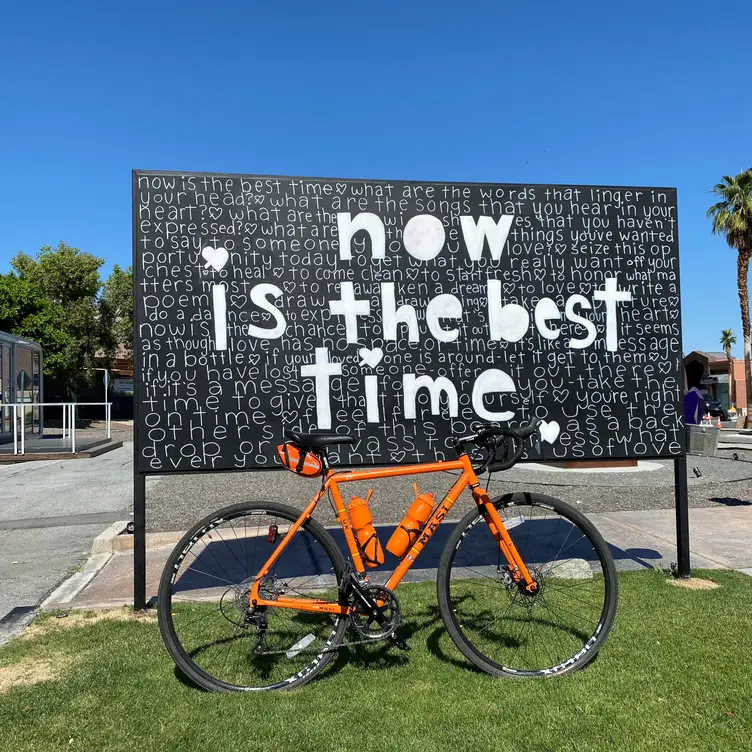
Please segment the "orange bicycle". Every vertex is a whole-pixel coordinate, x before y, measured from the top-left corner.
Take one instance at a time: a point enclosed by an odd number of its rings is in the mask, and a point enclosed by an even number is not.
[[[458,459],[402,466],[338,470],[329,466],[326,450],[329,445],[354,443],[353,437],[330,433],[285,432],[288,441],[278,447],[282,464],[300,475],[323,478],[320,489],[303,511],[278,503],[254,502],[226,507],[198,523],[186,534],[169,557],[159,585],[158,612],[162,637],[177,666],[195,683],[210,691],[239,691],[294,688],[310,680],[328,664],[337,650],[352,645],[388,640],[400,649],[410,649],[400,632],[401,608],[394,591],[467,486],[477,504],[453,529],[442,552],[436,576],[439,609],[447,631],[462,654],[475,666],[495,676],[524,677],[559,675],[584,666],[595,656],[610,630],[616,610],[617,580],[613,560],[602,536],[584,515],[560,500],[532,493],[512,493],[491,500],[476,474],[508,469],[521,457],[526,439],[540,440],[537,419],[519,428],[503,428],[490,424],[475,424],[471,435],[453,439]],[[444,499],[435,505],[431,494],[419,494],[385,546],[399,563],[389,576],[374,571],[386,561],[366,500],[354,497],[346,507],[339,490],[342,483],[452,470],[459,475]],[[327,530],[311,516],[324,495],[329,497],[349,554],[349,561]]]

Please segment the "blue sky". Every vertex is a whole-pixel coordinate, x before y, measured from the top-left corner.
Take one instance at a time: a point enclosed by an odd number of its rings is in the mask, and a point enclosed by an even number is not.
[[[61,239],[106,259],[105,273],[116,263],[127,266],[131,256],[130,171],[134,168],[432,180],[677,186],[678,190],[685,349],[718,350],[719,329],[731,326],[741,339],[734,252],[712,234],[704,212],[712,200],[709,190],[721,175],[752,167],[752,110],[749,40],[752,29],[752,2],[735,0],[713,9],[697,0],[619,3],[542,1],[537,3],[413,1],[347,2],[132,2],[124,3],[13,3],[4,8],[0,35],[0,166],[0,272],[19,249],[31,252]]]

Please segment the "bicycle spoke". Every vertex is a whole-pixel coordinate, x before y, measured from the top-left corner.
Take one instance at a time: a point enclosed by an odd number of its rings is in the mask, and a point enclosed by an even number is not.
[[[284,594],[311,599],[325,596],[327,589],[336,602],[341,566],[336,565],[326,547],[307,526],[299,528],[283,548],[279,548],[284,537],[278,538],[276,547],[268,542],[265,527],[295,523],[297,513],[291,510],[290,519],[280,516],[277,511],[265,511],[249,505],[247,513],[241,510],[233,515],[221,515],[188,540],[177,561],[177,570],[166,605],[173,633],[192,666],[216,683],[244,688],[287,686],[290,679],[323,667],[331,656],[316,654],[332,639],[335,645],[341,640],[346,622],[341,616],[270,606],[254,608],[249,596],[252,583],[258,582],[269,602]],[[258,571],[273,554],[278,557],[264,577],[258,578]],[[332,541],[329,551],[337,551]],[[181,579],[188,589],[178,586]],[[194,597],[190,588],[197,588]]]
[[[450,607],[461,636],[458,646],[473,646],[473,652],[462,651],[474,662],[479,656],[501,670],[534,675],[563,664],[578,653],[600,626],[605,609],[607,591],[601,554],[593,545],[586,531],[560,512],[559,505],[551,509],[547,499],[546,506],[537,506],[534,502],[506,505],[503,509],[503,522],[523,519],[509,528],[509,533],[532,578],[538,583],[538,590],[528,592],[512,579],[513,569],[499,555],[499,546],[486,527],[469,523],[452,543],[454,548],[448,582]],[[578,563],[571,568],[563,565],[580,560],[588,565],[584,577]],[[493,567],[499,572],[499,576],[488,575]],[[599,562],[601,574],[591,572]]]

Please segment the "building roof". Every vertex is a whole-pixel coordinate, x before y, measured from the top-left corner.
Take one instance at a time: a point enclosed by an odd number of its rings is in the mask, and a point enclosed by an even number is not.
[[[34,341],[24,337],[20,337],[9,333],[0,331],[0,341],[1,341],[7,344],[16,344],[25,346],[41,351],[42,349],[41,345]]]
[[[119,360],[127,360],[132,359],[133,355],[131,351],[126,348],[124,344],[120,343],[118,347],[117,351],[114,356],[114,359]],[[94,354],[94,358],[105,358],[105,353],[103,349],[98,349]]]
[[[691,360],[697,359],[698,357],[710,363],[721,361],[727,361],[725,352],[717,352],[693,351],[683,358],[685,364]]]

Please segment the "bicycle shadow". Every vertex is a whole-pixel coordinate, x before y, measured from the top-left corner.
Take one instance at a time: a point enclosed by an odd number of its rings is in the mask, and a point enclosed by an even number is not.
[[[248,579],[247,564],[256,559],[245,550],[250,538],[214,540],[198,553],[191,567],[181,572],[176,582],[176,588],[182,592],[208,590],[218,586],[219,581],[240,582]],[[515,537],[520,554],[525,561],[553,561],[557,559],[580,559],[587,562],[597,571],[599,567],[597,555],[585,538],[571,545],[567,540],[569,527],[554,528],[554,523],[542,521],[528,521],[516,528]],[[276,577],[319,577],[322,584],[334,585],[333,569],[320,544],[306,536],[291,545],[275,566]],[[449,521],[439,526],[403,579],[404,583],[428,581],[436,577],[441,555],[456,524]],[[657,562],[663,561],[664,555],[655,549],[634,547],[624,548],[608,542],[608,547],[618,569],[653,569]],[[391,573],[399,564],[399,560],[384,548],[384,565],[367,571],[371,584],[382,585],[386,583]],[[478,567],[488,567],[496,564],[495,555],[491,548],[478,545],[477,550],[469,550],[462,564]],[[343,531],[339,529],[328,530],[347,559],[348,550]],[[385,544],[395,529],[395,525],[377,525],[376,529],[380,541]],[[265,534],[253,539],[255,543],[266,541]],[[270,549],[268,545],[263,556],[268,557]],[[467,552],[468,543],[463,543]]]

